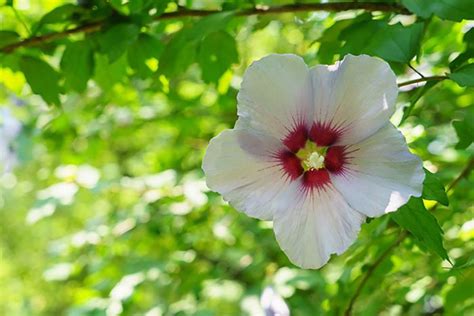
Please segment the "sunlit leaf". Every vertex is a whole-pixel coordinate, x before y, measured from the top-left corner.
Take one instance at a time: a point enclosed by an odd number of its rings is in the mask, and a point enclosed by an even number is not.
[[[140,34],[136,41],[129,46],[127,54],[128,60],[129,65],[137,72],[140,77],[144,78],[150,75],[152,71],[149,68],[146,63],[148,59],[153,58],[158,58],[163,50],[163,46],[161,42],[153,36],[148,34]]]
[[[124,78],[126,74],[127,64],[127,60],[124,55],[116,61],[110,64],[109,63],[106,56],[98,54],[95,57],[95,64],[94,79],[103,89],[108,90],[116,83],[121,82]]]

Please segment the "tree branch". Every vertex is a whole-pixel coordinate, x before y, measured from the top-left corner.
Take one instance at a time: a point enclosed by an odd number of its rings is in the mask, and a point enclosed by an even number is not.
[[[351,298],[347,307],[344,313],[345,316],[349,316],[352,315],[352,309],[357,299],[360,295],[364,287],[377,268],[390,254],[403,240],[409,236],[408,231],[403,231],[400,235],[368,268],[366,273],[359,284]],[[455,179],[448,185],[447,190],[448,191],[452,190],[463,178],[467,178],[471,172],[474,168],[474,156],[472,156],[465,167]],[[430,212],[435,210],[439,203],[434,204],[429,210]]]
[[[403,82],[399,83],[397,87],[401,87],[417,83],[429,81],[440,81],[450,78],[447,76],[432,76],[430,77],[424,77],[416,79]]]
[[[334,3],[329,3],[295,4],[271,7],[258,7],[236,11],[237,16],[261,15],[299,12],[324,11],[331,12],[337,12],[353,10],[358,10],[388,12],[407,15],[412,14],[404,7],[395,3],[371,2],[338,2]],[[64,31],[27,38],[21,41],[10,44],[0,48],[0,52],[9,53],[21,47],[29,47],[38,45],[67,37],[71,34],[80,33],[91,33],[99,31],[106,21],[104,20],[79,26]],[[224,12],[220,10],[195,10],[179,9],[178,11],[172,12],[168,12],[154,18],[154,22],[171,19],[190,17],[203,17],[214,14]]]

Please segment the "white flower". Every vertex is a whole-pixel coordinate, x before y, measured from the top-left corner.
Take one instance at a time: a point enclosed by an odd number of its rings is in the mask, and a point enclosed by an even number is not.
[[[421,160],[409,152],[404,137],[388,120],[394,111],[398,90],[395,76],[387,63],[373,57],[348,55],[337,65],[308,67],[299,56],[289,55],[269,55],[252,64],[245,73],[238,97],[238,120],[233,130],[224,131],[210,142],[203,164],[209,188],[219,193],[236,208],[251,216],[265,220],[272,220],[277,241],[293,263],[304,268],[318,268],[324,265],[332,253],[341,254],[353,243],[366,216],[376,217],[395,210],[407,202],[410,196],[420,196],[424,177]]]

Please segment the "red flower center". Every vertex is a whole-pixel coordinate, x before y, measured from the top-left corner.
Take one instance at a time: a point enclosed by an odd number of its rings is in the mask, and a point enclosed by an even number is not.
[[[282,141],[286,148],[277,154],[277,158],[283,170],[290,180],[295,180],[303,176],[302,179],[305,189],[321,188],[330,183],[329,173],[333,173],[337,174],[342,172],[347,161],[346,148],[342,146],[335,145],[342,135],[341,131],[326,124],[314,123],[309,130],[302,124],[295,127]],[[324,156],[324,162],[319,164],[314,158],[320,156]]]

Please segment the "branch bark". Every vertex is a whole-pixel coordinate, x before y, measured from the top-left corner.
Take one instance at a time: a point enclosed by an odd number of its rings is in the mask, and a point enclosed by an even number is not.
[[[390,254],[401,242],[406,239],[409,235],[407,231],[403,231],[397,239],[370,265],[362,279],[351,298],[347,307],[344,313],[345,316],[349,316],[352,315],[352,310],[355,303],[357,299],[360,295],[362,291],[366,284],[377,268]],[[474,168],[474,156],[472,156],[466,165],[460,173],[447,187],[447,191],[454,189],[457,184],[463,179],[468,177],[471,172]],[[429,209],[429,211],[434,211],[439,204],[437,202],[434,206]]]
[[[354,10],[389,12],[406,15],[412,14],[404,7],[395,3],[371,2],[336,2],[334,3],[293,4],[281,6],[269,7],[258,7],[242,10],[236,12],[236,16],[245,16],[275,14],[297,12],[325,11],[330,12],[338,12]],[[63,31],[27,38],[21,41],[10,44],[0,48],[0,52],[7,53],[12,52],[21,47],[27,47],[36,46],[45,43],[64,38],[72,34],[81,33],[91,33],[99,31],[106,21],[100,21],[78,26],[74,28]],[[175,19],[189,17],[203,17],[214,14],[224,12],[220,10],[193,10],[181,9],[174,12],[168,12],[154,18],[154,22],[171,19]]]

